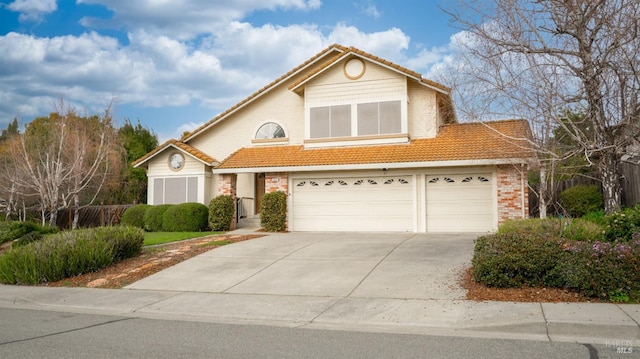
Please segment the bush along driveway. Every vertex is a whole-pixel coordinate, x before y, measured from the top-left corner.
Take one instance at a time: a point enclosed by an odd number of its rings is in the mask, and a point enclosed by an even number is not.
[[[570,290],[589,298],[618,302],[640,302],[640,206],[601,218],[598,223],[583,219],[569,220],[552,219],[540,220],[524,220],[507,223],[495,234],[483,236],[477,239],[472,264],[472,275],[474,280],[489,287],[505,288],[542,287],[560,288]]]

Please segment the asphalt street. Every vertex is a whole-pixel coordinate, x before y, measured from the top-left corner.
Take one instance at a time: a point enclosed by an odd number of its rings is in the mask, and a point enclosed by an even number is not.
[[[294,328],[253,325],[241,325],[155,319],[48,311],[0,308],[0,358],[231,358],[467,358],[640,358],[639,352],[622,353],[619,346],[626,343],[591,344],[437,336]]]

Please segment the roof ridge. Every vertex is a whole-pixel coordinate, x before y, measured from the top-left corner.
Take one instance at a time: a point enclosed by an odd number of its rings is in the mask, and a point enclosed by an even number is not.
[[[168,147],[173,146],[178,148],[200,160],[209,164],[210,164],[218,161],[209,155],[198,149],[186,143],[174,139],[170,139],[165,142],[132,163],[132,166],[136,167],[135,166],[144,162],[151,158]]]
[[[348,49],[341,45],[334,43],[306,60],[302,63],[282,75],[251,94],[231,107],[215,116],[204,124],[187,134],[182,136],[181,140],[187,140],[205,129],[223,117],[239,108],[268,89],[274,86],[278,83],[319,58],[333,49],[337,49],[344,52]]]
[[[291,90],[295,88],[342,58],[347,56],[351,53],[358,55],[390,67],[405,74],[413,77],[418,81],[430,86],[435,87],[446,92],[450,92],[451,88],[429,79],[424,78],[422,74],[410,69],[362,50],[353,46],[346,48],[338,44],[342,48],[344,52],[333,57],[314,70],[310,72],[290,85],[287,89]]]
[[[498,120],[478,121],[462,122],[445,124],[441,126],[443,127],[448,126],[459,126],[480,125],[487,125],[500,123],[513,122],[527,122],[527,120],[525,119],[519,119],[513,118],[515,119],[502,119]]]

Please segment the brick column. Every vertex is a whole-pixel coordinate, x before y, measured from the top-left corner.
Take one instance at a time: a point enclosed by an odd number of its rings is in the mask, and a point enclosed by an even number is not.
[[[528,203],[528,184],[526,167],[522,167],[515,165],[502,165],[497,167],[497,190],[498,212],[498,223],[501,224],[510,219],[515,219],[526,218],[529,216]]]
[[[288,231],[288,220],[289,210],[288,195],[289,197],[288,188],[288,172],[278,172],[276,173],[265,173],[265,192],[268,193],[279,191],[283,191],[287,197],[287,204],[286,208],[287,212],[286,226],[285,230]]]
[[[217,195],[228,195],[232,197],[235,203],[237,196],[237,174],[219,174],[218,182]],[[234,230],[238,227],[235,219],[237,214],[235,213],[238,207],[234,206],[234,220],[232,220],[230,229]]]

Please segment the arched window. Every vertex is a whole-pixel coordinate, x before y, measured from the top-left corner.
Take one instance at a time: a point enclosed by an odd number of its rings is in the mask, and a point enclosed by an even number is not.
[[[268,122],[261,126],[258,130],[255,138],[259,140],[263,139],[286,138],[285,133],[283,128],[279,125],[273,122]]]

